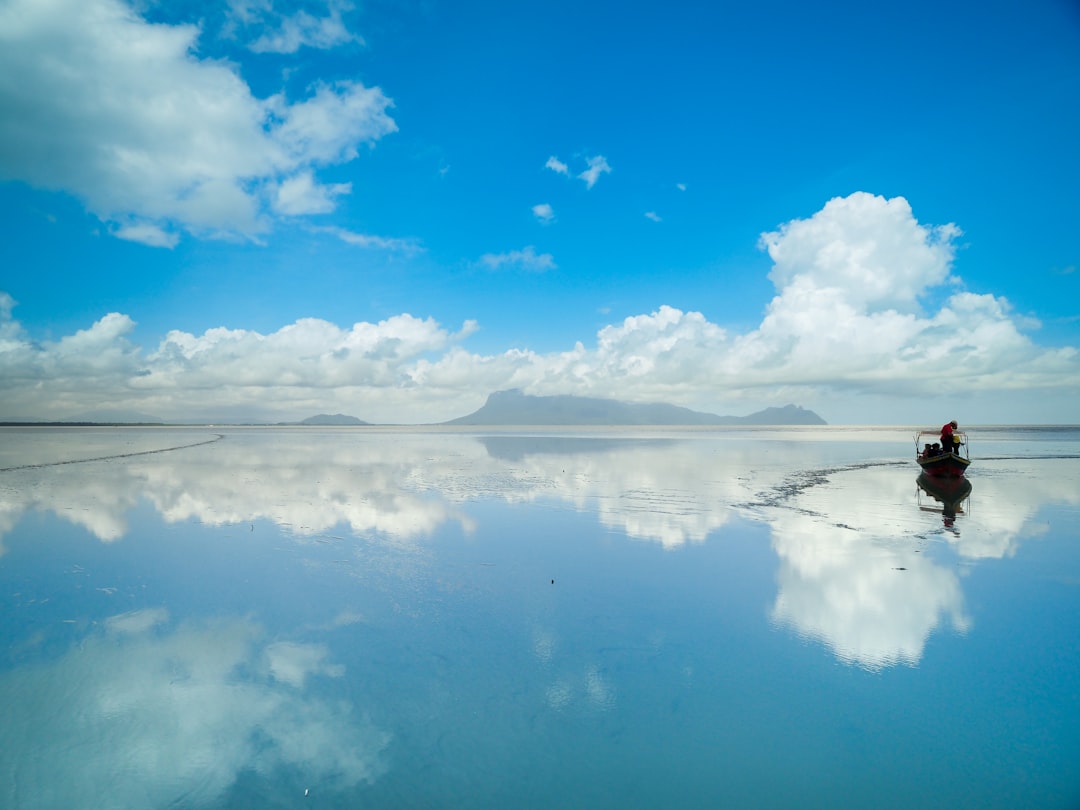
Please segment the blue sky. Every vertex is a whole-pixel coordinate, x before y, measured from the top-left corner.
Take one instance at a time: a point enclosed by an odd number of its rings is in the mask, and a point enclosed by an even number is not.
[[[881,4],[526,2],[199,0],[0,0],[0,418],[60,418],[101,409],[131,410],[168,419],[299,419],[319,412],[343,412],[376,422],[438,422],[470,412],[500,388],[666,402],[729,415],[794,401],[836,423],[1077,422],[1080,387],[1080,199],[1080,6],[1070,1]]]

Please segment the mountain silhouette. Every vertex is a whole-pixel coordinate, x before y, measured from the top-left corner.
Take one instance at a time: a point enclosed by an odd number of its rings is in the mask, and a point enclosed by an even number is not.
[[[483,406],[472,414],[442,423],[448,425],[723,425],[826,425],[826,421],[812,411],[793,405],[767,408],[744,417],[715,415],[665,403],[644,404],[628,403],[616,400],[565,395],[547,396],[526,395],[519,388],[492,393]]]

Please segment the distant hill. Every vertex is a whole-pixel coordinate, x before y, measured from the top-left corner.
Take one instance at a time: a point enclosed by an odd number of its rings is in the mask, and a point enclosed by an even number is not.
[[[755,425],[827,425],[828,423],[813,411],[791,404],[780,407],[771,407],[740,418],[738,424]]]
[[[828,424],[815,413],[794,405],[768,408],[745,417],[721,416],[667,404],[634,404],[615,400],[564,395],[556,396],[533,396],[524,394],[519,388],[492,393],[483,407],[472,414],[443,423],[447,425],[821,425]]]
[[[299,424],[317,426],[337,426],[360,425],[366,425],[371,424],[353,416],[341,414],[319,414],[302,420]]]

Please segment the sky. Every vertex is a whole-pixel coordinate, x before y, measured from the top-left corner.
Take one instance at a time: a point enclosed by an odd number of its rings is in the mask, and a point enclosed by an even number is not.
[[[812,409],[832,424],[1080,423],[1080,3],[1070,0],[1009,2],[795,3],[424,0],[0,0],[0,419],[60,419],[108,410],[177,421],[291,421],[326,412],[382,423],[431,423],[468,415],[499,389],[669,403],[730,416],[791,403]]]

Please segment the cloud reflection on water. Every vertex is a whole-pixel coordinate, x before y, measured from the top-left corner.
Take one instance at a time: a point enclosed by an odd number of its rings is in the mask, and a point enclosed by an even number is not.
[[[295,768],[325,789],[342,789],[378,778],[385,768],[382,755],[389,737],[360,719],[346,703],[319,698],[304,687],[313,677],[341,677],[344,669],[329,662],[324,647],[296,643],[266,643],[258,626],[248,619],[235,619],[171,625],[165,609],[148,609],[108,618],[103,631],[90,634],[58,659],[0,672],[0,695],[5,696],[3,732],[0,736],[0,797],[5,807],[69,808],[82,806],[87,797],[95,797],[95,806],[124,807],[209,806],[223,799],[242,772],[269,773]]]
[[[971,627],[956,571],[925,552],[932,543],[971,561],[1014,554],[1019,538],[1038,534],[1032,518],[1045,503],[1077,503],[1079,497],[1065,460],[1042,459],[1038,476],[1020,462],[986,470],[977,480],[971,503],[979,518],[962,517],[951,533],[917,508],[913,470],[901,466],[852,463],[866,450],[837,451],[843,443],[690,438],[476,436],[453,433],[364,434],[353,432],[236,432],[216,444],[107,464],[73,465],[23,472],[33,483],[2,490],[0,529],[13,526],[24,511],[49,510],[85,528],[104,542],[123,537],[126,514],[144,497],[168,523],[192,519],[214,526],[272,520],[300,541],[345,525],[354,533],[393,542],[429,538],[444,524],[456,521],[467,533],[476,527],[467,505],[489,499],[593,512],[603,526],[672,549],[714,537],[737,516],[767,522],[779,563],[772,621],[822,642],[843,660],[872,669],[920,661],[927,637],[945,621],[960,633]],[[567,694],[560,686],[552,699],[557,705]]]
[[[889,468],[839,470],[828,475],[828,483],[801,491],[770,518],[773,545],[780,559],[777,597],[772,610],[772,620],[829,646],[840,659],[872,670],[900,663],[915,665],[920,661],[927,638],[946,620],[956,632],[966,633],[972,622],[965,608],[960,578],[955,567],[943,565],[928,553],[931,542],[945,542],[960,558],[971,560],[998,558],[1015,553],[1019,538],[1037,533],[1031,529],[1034,515],[1046,503],[1079,503],[1080,498],[1062,460],[1040,460],[1042,474],[992,475],[977,479],[967,508],[979,511],[978,521],[960,516],[950,532],[923,520],[925,513],[911,510],[913,478]]]
[[[126,530],[125,516],[145,497],[168,523],[194,519],[211,526],[270,520],[297,536],[314,535],[345,524],[356,534],[373,533],[393,540],[426,537],[448,521],[458,521],[469,532],[473,521],[459,505],[491,497],[513,504],[549,499],[583,511],[595,511],[605,526],[672,548],[703,540],[733,518],[735,505],[752,499],[755,486],[774,480],[793,464],[814,462],[813,452],[791,450],[772,471],[749,442],[719,447],[676,441],[519,440],[516,451],[507,453],[507,444],[465,435],[418,433],[357,439],[356,434],[238,433],[210,446],[127,459],[120,463],[91,463],[22,471],[20,484],[0,490],[0,512],[10,528],[24,511],[47,510],[83,527],[105,542],[121,538]]]

